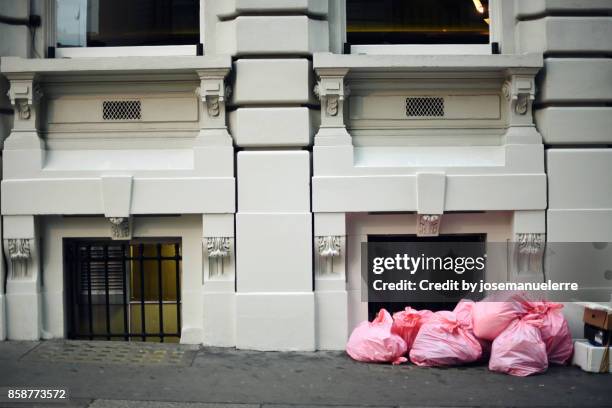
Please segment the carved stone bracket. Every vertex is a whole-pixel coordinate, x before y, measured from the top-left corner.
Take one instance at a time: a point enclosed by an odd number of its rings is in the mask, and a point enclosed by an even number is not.
[[[224,260],[230,256],[231,248],[231,239],[228,237],[207,237],[203,240],[208,256],[208,275],[210,279],[221,278],[225,275]]]
[[[231,95],[231,87],[227,86],[222,88],[223,85],[221,80],[221,84],[215,84],[207,82],[205,89],[204,86],[196,88],[195,92],[205,106],[208,116],[212,118],[216,118],[220,116],[221,110],[221,104],[225,102]]]
[[[30,239],[8,239],[8,244],[9,258],[13,261],[27,261],[31,257],[30,244]]]
[[[320,81],[315,85],[314,92],[316,96],[324,106],[326,115],[334,117],[341,111],[340,108],[346,97],[350,96],[350,88],[344,84],[343,77],[322,77]]]
[[[545,247],[545,233],[518,233],[516,236],[516,247],[515,251],[517,271],[519,274],[527,272],[531,274],[538,274],[543,273],[543,258]]]
[[[317,253],[321,259],[318,264],[317,275],[333,274],[334,259],[340,257],[341,253],[341,246],[342,236],[317,236],[316,241]]]
[[[204,105],[207,113],[210,118],[220,118],[224,111],[224,107],[227,100],[231,95],[231,88],[225,85],[224,81],[225,77],[229,71],[227,68],[222,70],[207,70],[199,71],[198,74],[200,78],[200,86],[195,90],[196,94]]]
[[[131,221],[129,217],[110,217],[108,219],[111,224],[111,238],[114,240],[124,240],[131,239],[132,235],[131,226]]]
[[[22,79],[18,80],[12,80],[10,88],[7,94],[13,107],[14,107],[18,118],[22,120],[29,120],[32,116],[32,111],[37,103],[39,102],[43,94],[38,84],[33,81],[33,79],[25,80]]]
[[[7,242],[8,255],[11,263],[9,278],[15,280],[15,279],[26,278],[29,276],[28,267],[28,262],[31,257],[30,239],[18,238],[20,239],[8,239]]]
[[[503,91],[505,98],[510,102],[514,112],[518,115],[526,115],[528,112],[531,104],[535,97],[535,89],[534,78],[530,76],[526,76],[512,75],[509,79],[504,82]]]
[[[545,233],[518,233],[516,236],[519,254],[537,254],[541,253],[544,249],[545,241]]]
[[[340,256],[341,252],[341,236],[318,236],[317,239],[317,246],[318,252],[321,257],[328,258],[332,258]]]
[[[439,232],[440,224],[442,215],[436,214],[418,214],[417,221],[417,236],[438,236]]]
[[[229,237],[206,237],[206,246],[209,258],[225,258],[229,256],[231,248],[230,239]]]

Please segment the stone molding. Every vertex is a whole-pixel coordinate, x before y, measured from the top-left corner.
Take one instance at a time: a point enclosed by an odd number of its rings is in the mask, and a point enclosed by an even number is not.
[[[127,240],[131,239],[132,235],[131,220],[129,217],[109,217],[108,220],[111,225],[111,238],[114,240]]]
[[[8,279],[13,280],[17,280],[30,278],[32,272],[28,266],[29,261],[32,259],[33,243],[31,239],[23,238],[12,238],[10,239],[6,239],[6,247],[10,263]]]
[[[203,244],[207,253],[208,261],[208,278],[212,280],[225,278],[229,269],[226,272],[225,261],[230,258],[231,250],[231,237],[205,237],[203,240]]]
[[[430,236],[438,236],[442,215],[438,214],[418,214],[417,221],[417,236],[421,236],[425,237]]]

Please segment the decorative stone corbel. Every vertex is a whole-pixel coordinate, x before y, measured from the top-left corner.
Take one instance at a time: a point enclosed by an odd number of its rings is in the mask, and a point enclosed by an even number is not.
[[[224,258],[229,256],[231,247],[230,241],[230,237],[206,237],[206,246],[208,253],[208,258]]]
[[[319,275],[332,274],[333,270],[334,258],[338,258],[341,254],[341,244],[342,236],[317,236],[316,239],[317,253],[322,258],[319,264],[318,273]]]
[[[35,80],[35,74],[22,74],[6,73],[10,86],[7,95],[15,111],[13,126],[11,133],[4,143],[4,150],[26,150],[35,149],[44,150],[44,144],[38,133],[38,124],[39,126],[38,114],[43,94],[39,84]],[[30,164],[35,164],[33,160]]]
[[[322,104],[322,107],[327,117],[338,117],[342,112],[343,103],[346,97],[348,97],[350,93],[350,88],[344,84],[344,77],[348,70],[318,70],[317,73],[319,74],[320,78],[314,89],[315,94]],[[344,126],[343,120],[338,121]],[[321,122],[324,122],[323,117]]]
[[[7,244],[8,256],[11,264],[9,270],[9,274],[8,278],[12,280],[26,279],[30,277],[30,272],[28,268],[28,263],[32,256],[30,239],[19,238],[17,239],[8,239]]]
[[[526,115],[530,112],[533,100],[535,99],[535,83],[534,76],[530,75],[511,74],[504,83],[502,88],[505,98],[509,101],[512,113],[522,116]]]
[[[516,238],[518,246],[518,250],[520,254],[528,254],[528,255],[541,253],[544,249],[545,241],[545,233],[516,233]]]
[[[207,251],[209,264],[209,278],[219,278],[224,276],[224,260],[230,256],[231,248],[231,242],[229,237],[206,237],[203,241]]]
[[[17,79],[11,80],[11,85],[7,94],[13,107],[14,107],[18,118],[22,120],[28,120],[33,118],[32,112],[38,103],[42,98],[42,92],[38,84],[34,82],[34,78],[30,79]]]
[[[520,272],[542,273],[542,265],[545,246],[545,233],[516,233],[516,262],[519,274]]]
[[[417,221],[417,236],[425,236],[423,237],[432,236],[438,236],[439,232],[440,224],[442,215],[436,214],[418,214]]]
[[[350,89],[345,83],[345,77],[348,72],[347,68],[327,68],[315,70],[319,78],[314,90],[315,95],[321,102],[321,123],[315,139],[315,145],[348,145],[352,144],[352,140],[346,129],[344,118],[344,105],[350,93]]]
[[[222,88],[223,84],[216,84],[207,82],[206,88],[204,84],[200,87],[196,88],[195,92],[206,108],[206,111],[209,117],[216,118],[220,116],[221,112],[221,107],[231,95],[231,88],[229,85]]]
[[[317,239],[317,244],[318,252],[321,257],[328,258],[332,258],[340,256],[341,252],[341,236],[318,236]]]
[[[131,220],[129,217],[109,217],[108,219],[111,224],[111,238],[114,240],[127,240],[131,239],[132,235]]]
[[[229,68],[225,69],[198,70],[198,75],[200,79],[200,86],[196,88],[195,92],[202,105],[202,109],[203,113],[200,119],[200,130],[199,143],[206,145],[231,145],[231,138],[227,130],[226,115],[226,104],[231,95],[231,88],[225,85],[225,78],[229,72]]]

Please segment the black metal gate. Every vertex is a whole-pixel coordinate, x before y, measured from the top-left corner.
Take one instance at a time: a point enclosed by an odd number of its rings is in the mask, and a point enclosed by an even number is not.
[[[133,242],[102,240],[82,240],[64,239],[67,293],[69,332],[69,338],[74,339],[179,342],[181,329],[181,301],[180,292],[181,270],[181,240],[152,240]]]

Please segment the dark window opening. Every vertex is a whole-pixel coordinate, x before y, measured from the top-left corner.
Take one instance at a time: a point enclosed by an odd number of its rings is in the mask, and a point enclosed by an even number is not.
[[[368,242],[412,242],[451,243],[478,243],[477,247],[480,255],[486,253],[486,234],[448,234],[434,237],[419,237],[415,235],[368,235]],[[380,309],[384,308],[392,314],[395,312],[403,310],[408,306],[419,310],[426,309],[434,311],[447,310],[453,310],[457,303],[455,302],[413,302],[409,303],[397,302],[368,302],[368,320],[373,320]]]
[[[347,40],[349,44],[489,44],[489,0],[347,0],[346,12],[347,16]]]
[[[64,243],[66,276],[69,334],[71,339],[179,342],[181,329],[181,300],[180,291],[182,255],[180,240],[163,240],[136,242],[124,242],[96,240],[80,240],[66,239]]]
[[[187,45],[200,43],[199,29],[200,23],[199,0],[57,0],[57,47],[89,47],[134,46]]]

